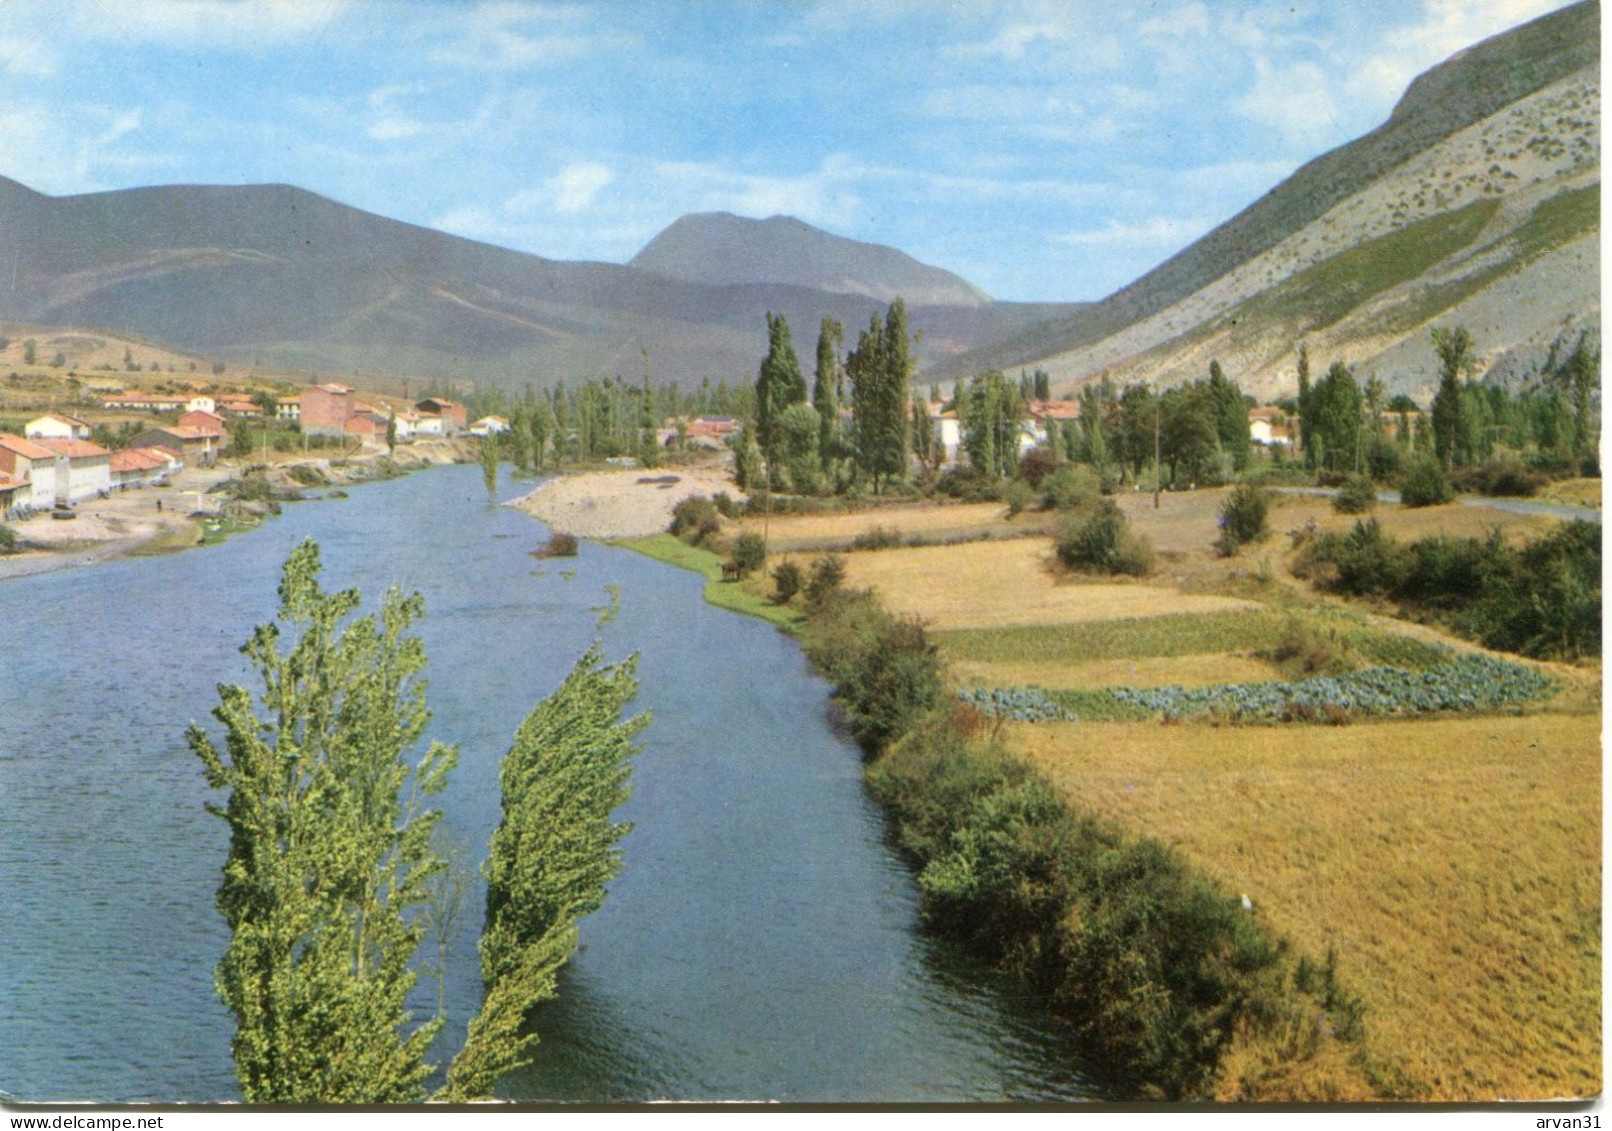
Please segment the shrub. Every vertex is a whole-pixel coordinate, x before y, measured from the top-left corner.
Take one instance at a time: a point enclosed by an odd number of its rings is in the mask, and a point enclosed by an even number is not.
[[[579,543],[576,536],[565,532],[553,531],[544,545],[533,552],[533,556],[541,558],[576,557],[579,551]]]
[[[1401,479],[1400,486],[1401,502],[1407,507],[1419,507],[1443,504],[1451,501],[1455,495],[1441,465],[1433,457],[1421,456],[1410,461]]]
[[[1375,485],[1369,476],[1358,475],[1349,477],[1332,501],[1332,506],[1337,512],[1345,514],[1363,514],[1373,509],[1377,502]]]
[[[1019,462],[1015,475],[1015,480],[1024,482],[1031,488],[1039,488],[1043,481],[1058,468],[1057,461],[1051,452],[1041,447],[1036,447],[1023,454]]]
[[[948,470],[940,475],[936,483],[936,489],[942,493],[958,498],[966,502],[983,502],[1000,500],[1003,492],[1002,480],[985,474],[976,468],[970,466]]]
[[[814,606],[820,605],[840,590],[844,580],[845,566],[843,558],[830,554],[818,558],[811,565],[805,588],[805,594],[808,602]]]
[[[774,569],[773,576],[775,587],[775,598],[778,604],[787,604],[802,588],[802,571],[799,565],[792,560],[785,560]]]
[[[20,551],[19,539],[14,529],[6,524],[0,523],[0,555],[7,555],[16,553]]]
[[[1151,571],[1153,561],[1151,543],[1130,529],[1124,515],[1112,500],[1101,499],[1092,515],[1060,532],[1057,543],[1058,558],[1068,567],[1085,572],[1141,576]]]
[[[1528,497],[1536,494],[1546,483],[1546,475],[1514,459],[1496,458],[1476,467],[1463,469],[1452,478],[1452,487],[1458,490],[1489,496],[1510,497]]]
[[[1057,470],[1043,481],[1042,506],[1050,510],[1071,510],[1082,509],[1095,503],[1102,493],[1102,483],[1097,475],[1086,467],[1066,466]]]
[[[1240,547],[1266,535],[1269,501],[1267,493],[1255,484],[1244,482],[1233,489],[1222,507],[1219,522],[1221,533],[1216,543],[1217,548],[1225,557],[1235,554]]]
[[[897,548],[903,545],[903,538],[899,530],[885,527],[874,527],[852,538],[851,549],[859,551],[872,551]]]
[[[713,496],[712,501],[717,511],[725,518],[737,518],[741,513],[741,504],[736,503],[726,492],[719,492]]]
[[[1013,479],[1006,487],[1003,492],[1003,499],[1007,504],[1007,513],[1009,517],[1017,516],[1030,502],[1034,493],[1030,483],[1022,479]]]
[[[669,530],[674,535],[694,545],[707,544],[720,529],[721,525],[717,504],[707,497],[697,495],[686,498],[675,505]]]
[[[759,569],[765,565],[767,554],[766,545],[761,535],[751,532],[744,532],[735,540],[731,555],[742,576]]]
[[[1332,566],[1336,572],[1332,587],[1343,592],[1356,595],[1383,595],[1397,588],[1403,572],[1403,556],[1397,543],[1384,535],[1377,519],[1358,520],[1348,535],[1324,534],[1315,539],[1308,552],[1317,559]]]

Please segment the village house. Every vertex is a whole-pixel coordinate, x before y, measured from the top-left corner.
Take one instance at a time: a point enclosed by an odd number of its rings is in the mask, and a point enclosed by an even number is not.
[[[217,408],[217,402],[212,396],[204,395],[193,395],[186,400],[184,407],[187,412],[205,412],[211,414],[216,414]]]
[[[91,426],[83,420],[54,412],[28,422],[24,425],[24,436],[29,439],[73,439],[88,440],[93,432]]]
[[[20,513],[21,501],[32,486],[27,480],[0,474],[0,518],[13,519]]]
[[[1250,408],[1248,413],[1250,436],[1252,442],[1268,447],[1286,447],[1292,444],[1292,431],[1284,410],[1271,406]]]
[[[509,421],[501,416],[490,415],[479,419],[469,427],[469,432],[474,435],[485,436],[492,434],[500,434],[509,432],[511,427]]]
[[[40,444],[10,433],[0,433],[0,471],[10,481],[16,481],[27,486],[13,492],[12,509],[27,511],[49,509],[55,504],[57,465],[62,460],[56,453]]]
[[[686,442],[706,447],[719,448],[738,430],[738,421],[730,417],[700,417],[689,422],[686,426],[684,435]]]
[[[222,394],[217,399],[216,412],[221,415],[251,418],[261,415],[261,406],[250,397],[244,394]]]
[[[935,440],[940,446],[943,453],[941,466],[956,464],[961,444],[961,433],[960,422],[955,410],[946,408],[945,402],[931,400],[924,402],[924,411],[930,423]]]
[[[183,425],[164,425],[147,430],[134,437],[131,442],[130,447],[163,447],[179,453],[185,465],[212,466],[221,451],[221,438],[214,433]]]
[[[348,423],[357,411],[353,389],[342,385],[333,383],[308,387],[302,394],[300,400],[300,420],[303,432],[309,435],[343,436],[348,431]]]
[[[278,420],[289,422],[299,422],[301,418],[301,395],[291,395],[284,397],[277,397],[275,415]]]
[[[226,422],[222,417],[211,411],[205,410],[191,410],[180,416],[178,425],[194,428],[211,433],[221,441],[226,432]]]
[[[188,395],[156,394],[117,394],[102,397],[102,404],[104,408],[137,411],[162,412],[183,410],[188,407]]]
[[[123,490],[161,484],[182,468],[179,455],[161,448],[132,448],[112,452],[109,465],[113,489]]]
[[[414,407],[415,411],[425,417],[439,417],[442,421],[442,434],[452,436],[466,429],[467,412],[462,404],[439,398],[427,398],[416,403]]]
[[[55,505],[72,504],[88,499],[109,494],[112,486],[110,470],[110,451],[89,441],[74,439],[40,439],[39,444],[62,457],[56,463]]]

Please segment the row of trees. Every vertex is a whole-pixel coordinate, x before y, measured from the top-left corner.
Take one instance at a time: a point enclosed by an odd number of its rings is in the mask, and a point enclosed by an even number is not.
[[[435,741],[411,763],[427,722],[423,645],[409,630],[424,608],[420,596],[389,592],[378,615],[357,616],[359,593],[322,591],[318,547],[309,539],[292,552],[283,569],[277,620],[258,627],[243,648],[261,679],[262,718],[246,688],[221,684],[214,716],[224,729],[224,749],[195,724],[187,734],[213,788],[228,791],[225,804],[208,808],[230,828],[230,843],[217,902],[232,936],[214,977],[217,991],[236,1019],[233,1053],[242,1094],[248,1103],[394,1103],[422,1101],[433,1067],[424,1060],[443,1023],[440,982],[436,1015],[421,1019],[408,1006],[419,972],[415,954],[429,931],[438,934],[438,979],[466,881],[448,868],[429,799],[445,788],[458,751]],[[555,973],[574,949],[576,919],[597,907],[621,860],[615,846],[626,830],[609,816],[626,795],[628,760],[647,717],[622,723],[620,713],[636,690],[632,661],[603,668],[597,644],[522,725],[502,770],[504,818],[493,838],[482,954],[486,997],[437,1097],[459,1101],[488,1095],[499,1075],[527,1059],[535,1038],[523,1030],[533,1006],[553,993]]]
[[[737,468],[742,487],[762,482],[806,493],[843,489],[852,483],[866,483],[876,492],[905,477],[914,430],[908,407],[913,369],[912,348],[904,302],[896,298],[882,321],[875,315],[859,336],[856,348],[842,359],[843,327],[833,318],[825,318],[820,326],[811,399],[784,317],[767,314],[769,350],[761,365],[755,387],[756,414],[753,429],[747,425],[739,439]],[[849,431],[842,427],[841,407],[848,405],[852,414]]]

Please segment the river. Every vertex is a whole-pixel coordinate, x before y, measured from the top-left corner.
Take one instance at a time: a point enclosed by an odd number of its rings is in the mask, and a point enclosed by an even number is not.
[[[273,617],[279,564],[304,535],[319,540],[327,589],[357,584],[371,604],[390,583],[425,595],[431,737],[460,744],[461,761],[441,802],[446,829],[480,860],[498,815],[497,766],[521,717],[552,689],[597,634],[613,659],[640,653],[640,709],[655,715],[635,767],[624,868],[601,911],[582,922],[580,951],[562,977],[559,998],[539,1009],[537,1062],[502,1082],[506,1099],[578,1102],[761,1099],[800,1102],[998,1102],[1095,1098],[1064,1031],[1005,982],[919,929],[913,878],[887,845],[882,815],[863,792],[858,751],[829,721],[826,685],[809,671],[795,643],[765,624],[705,606],[699,577],[611,547],[585,544],[577,560],[538,562],[527,553],[544,539],[542,526],[514,509],[488,506],[478,468],[456,466],[355,489],[352,499],[299,503],[257,532],[171,557],[133,559],[0,582],[0,872],[7,904],[0,939],[0,1089],[21,1100],[205,1102],[236,1099],[229,1047],[234,1025],[211,985],[227,936],[213,902],[227,841],[224,825],[202,809],[213,798],[182,736],[190,719],[207,722],[218,681],[252,683],[239,647],[253,625]],[[437,1059],[452,1054],[480,997],[475,947],[482,893],[477,880],[469,921],[450,952],[445,1029]],[[600,630],[595,624],[608,582],[622,586],[620,616]],[[416,988],[419,1009],[431,1009],[437,988],[428,977]]]

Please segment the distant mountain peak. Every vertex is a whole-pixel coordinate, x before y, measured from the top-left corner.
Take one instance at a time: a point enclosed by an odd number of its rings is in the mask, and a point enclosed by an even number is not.
[[[901,296],[911,305],[978,306],[992,301],[984,292],[951,272],[922,263],[897,249],[836,236],[788,215],[776,215],[760,220],[721,211],[688,214],[673,222],[630,261],[629,266],[670,279],[708,285],[788,285],[889,300]]]

